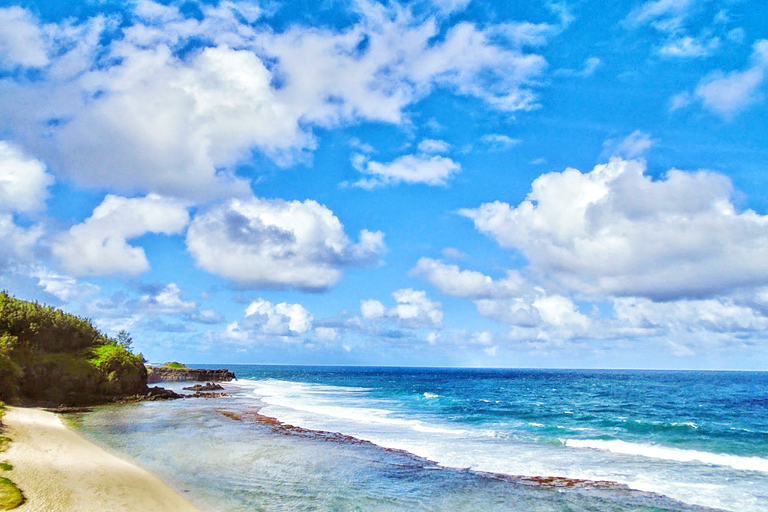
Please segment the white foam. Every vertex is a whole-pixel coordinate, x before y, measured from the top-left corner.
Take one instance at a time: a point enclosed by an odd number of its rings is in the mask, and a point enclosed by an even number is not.
[[[469,424],[436,416],[426,408],[420,411],[413,403],[375,397],[365,388],[359,388],[267,380],[247,384],[265,405],[261,412],[289,424],[315,430],[338,432],[388,448],[403,450],[432,460],[443,466],[514,475],[537,476],[553,476],[578,479],[615,481],[637,489],[660,493],[687,503],[734,511],[768,512],[768,503],[762,503],[758,489],[768,485],[768,475],[752,471],[768,472],[768,460],[755,457],[743,457],[616,441],[563,439],[559,445],[551,439],[535,439],[530,436],[530,428],[545,425],[508,418],[491,423]],[[566,431],[591,429],[568,426]],[[724,487],[720,485],[724,480],[730,483]],[[647,458],[655,458],[658,462],[649,462]]]
[[[432,393],[426,392],[422,395],[426,398],[438,398],[439,396],[440,395]]]
[[[700,462],[706,464],[720,466],[727,466],[738,470],[768,472],[768,459],[757,457],[744,457],[735,455],[715,453],[666,447],[656,445],[631,443],[619,440],[584,440],[568,439],[563,442],[567,447],[576,448],[588,448],[607,451],[620,454],[640,456],[651,458],[680,462]]]

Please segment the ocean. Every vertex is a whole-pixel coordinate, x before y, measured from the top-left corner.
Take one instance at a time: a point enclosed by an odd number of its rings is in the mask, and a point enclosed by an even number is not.
[[[474,369],[277,366],[228,366],[239,380],[224,384],[229,397],[104,406],[90,412],[69,415],[72,423],[86,437],[158,474],[202,509],[210,512],[269,511],[558,511],[699,511],[768,512],[768,372],[737,372]],[[186,384],[166,384],[177,391]]]

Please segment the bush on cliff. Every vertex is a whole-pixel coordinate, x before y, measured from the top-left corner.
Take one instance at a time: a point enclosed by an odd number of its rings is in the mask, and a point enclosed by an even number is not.
[[[70,315],[60,310],[11,297],[5,292],[0,292],[0,399],[8,400],[21,399],[72,405],[102,401],[111,396],[133,394],[145,392],[147,376],[143,356],[131,353],[124,345],[98,331],[89,320]]]

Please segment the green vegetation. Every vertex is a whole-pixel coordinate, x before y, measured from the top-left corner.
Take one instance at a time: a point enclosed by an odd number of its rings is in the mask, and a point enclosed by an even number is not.
[[[127,332],[121,331],[117,339],[110,338],[95,328],[89,320],[74,316],[54,308],[14,298],[0,291],[0,399],[8,401],[29,401],[43,403],[74,405],[96,403],[113,396],[120,396],[145,392],[147,376],[143,357],[129,352],[132,340]]]
[[[162,367],[167,368],[185,369],[188,367],[187,366],[181,363],[175,362],[167,362],[162,365]]]
[[[4,477],[0,477],[0,510],[10,510],[19,506],[24,502],[24,498],[21,492],[12,481]]]
[[[0,510],[10,510],[19,506],[24,502],[24,498],[21,492],[12,481],[4,477],[0,477]],[[0,452],[7,450],[10,439],[6,437],[0,436]],[[0,463],[0,470],[4,471],[8,471],[12,470],[12,465],[5,461]],[[4,403],[0,400],[0,431],[2,431],[2,418],[5,414]]]

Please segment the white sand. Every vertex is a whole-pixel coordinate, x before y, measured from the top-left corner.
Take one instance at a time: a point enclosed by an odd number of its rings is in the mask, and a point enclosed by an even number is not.
[[[16,510],[23,512],[120,512],[128,511],[145,512],[200,512],[196,508],[175,491],[150,473],[109,453],[86,440],[65,426],[57,415],[43,410],[11,407],[6,407],[6,414],[3,420],[7,435],[13,440],[8,450],[0,456],[0,460],[6,459],[15,467],[7,474],[24,493],[27,502]]]

